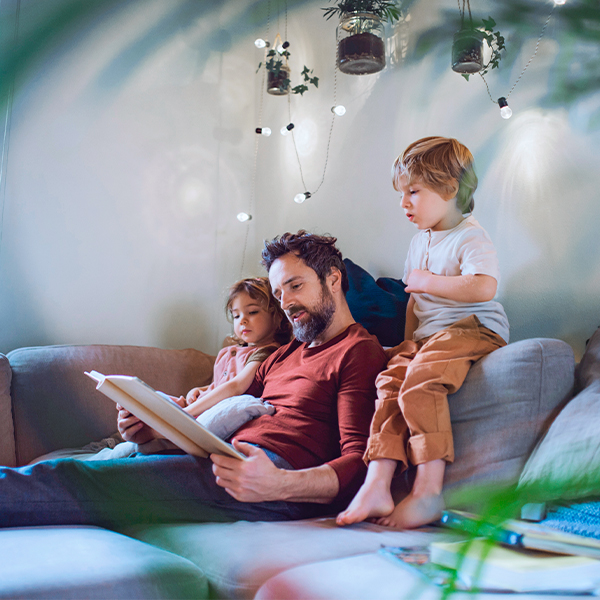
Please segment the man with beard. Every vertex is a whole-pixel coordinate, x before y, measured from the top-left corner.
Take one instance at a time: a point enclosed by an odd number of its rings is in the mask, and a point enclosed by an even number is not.
[[[0,468],[1,526],[76,524],[118,525],[124,523],[169,521],[284,520],[331,514],[345,507],[363,482],[366,469],[362,457],[366,447],[375,398],[375,377],[386,366],[386,357],[378,341],[353,319],[345,298],[349,280],[334,238],[301,232],[285,234],[265,244],[263,263],[269,272],[272,290],[293,325],[296,339],[271,355],[259,368],[248,392],[275,405],[275,415],[264,415],[244,425],[234,435],[232,444],[249,458],[245,461],[214,454],[208,460],[184,454],[139,455],[132,458],[85,462],[72,459],[53,460],[18,469]],[[125,440],[141,443],[149,440],[156,434],[131,414],[121,409],[117,425]]]

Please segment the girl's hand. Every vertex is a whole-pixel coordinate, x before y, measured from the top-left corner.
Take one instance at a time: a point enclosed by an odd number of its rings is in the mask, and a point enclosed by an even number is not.
[[[186,398],[183,396],[177,397],[170,395],[169,394],[169,398],[176,404],[182,408],[185,408],[187,405]]]
[[[198,398],[201,392],[201,388],[200,387],[196,387],[196,388],[191,389],[188,393],[185,399],[186,404],[189,405],[196,401]]]

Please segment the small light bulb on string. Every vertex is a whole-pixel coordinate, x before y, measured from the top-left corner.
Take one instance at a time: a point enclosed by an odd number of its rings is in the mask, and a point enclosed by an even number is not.
[[[288,48],[290,44],[286,41],[281,44],[277,45],[276,49],[279,54],[283,54],[284,51]]]
[[[336,105],[331,108],[331,111],[335,114],[339,116],[343,116],[346,112],[346,108],[342,105]]]
[[[498,100],[498,104],[500,108],[500,113],[502,118],[507,119],[509,119],[512,115],[512,110],[508,105],[507,101],[505,97],[500,97]]]
[[[286,126],[282,127],[280,131],[281,135],[286,136],[290,133],[293,128],[295,127],[293,123],[290,123]]]
[[[261,38],[259,38],[255,40],[254,44],[257,48],[261,49],[267,47],[269,47],[269,42]]]
[[[507,97],[511,95],[513,91],[522,78],[531,63],[536,56],[541,42],[556,6],[560,4],[565,4],[567,0],[554,0],[552,7],[538,37],[534,50],[528,62],[526,63],[521,72],[505,97],[503,96],[495,100],[492,95],[488,84],[484,76],[487,67],[482,71],[478,72],[480,76],[485,83],[490,101],[498,105],[500,109],[500,114],[503,119],[510,119],[513,113],[512,109],[508,106]],[[465,4],[463,0],[463,5],[460,16],[464,17],[464,12]],[[469,0],[465,0],[469,9],[469,16],[470,12]],[[498,61],[495,61],[495,66],[498,66]],[[460,7],[460,0],[459,1],[459,9]]]
[[[252,217],[250,214],[243,212],[241,212],[237,214],[237,217],[238,221],[243,222],[241,223],[246,222],[252,219]]]
[[[564,5],[566,2],[566,0],[554,0],[554,4],[557,5]]]
[[[270,128],[266,127],[260,128],[260,127],[255,129],[255,132],[266,137],[270,136],[272,132]]]
[[[306,192],[297,194],[294,198],[294,201],[299,204],[302,204],[303,202],[311,197],[311,193],[307,191]]]

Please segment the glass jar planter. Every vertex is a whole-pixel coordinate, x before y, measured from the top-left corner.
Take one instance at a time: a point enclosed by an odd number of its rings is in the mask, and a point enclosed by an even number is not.
[[[455,72],[467,74],[472,74],[481,71],[483,67],[483,46],[484,36],[483,32],[473,29],[463,29],[455,33],[452,48],[452,68]]]
[[[341,72],[354,75],[371,74],[381,71],[385,66],[384,24],[381,18],[371,13],[346,13],[341,18],[336,33],[338,47],[337,56],[337,65]]]
[[[282,63],[278,71],[276,72],[267,70],[267,92],[270,94],[279,96],[289,94],[290,90],[290,75],[291,71],[288,65]]]

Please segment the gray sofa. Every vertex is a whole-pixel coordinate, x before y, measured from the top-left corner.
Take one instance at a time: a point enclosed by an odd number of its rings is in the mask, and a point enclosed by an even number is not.
[[[382,545],[423,545],[434,539],[454,537],[452,533],[432,526],[411,532],[393,530],[366,523],[344,528],[336,527],[332,518],[280,523],[250,522],[133,526],[118,532],[95,527],[46,527],[0,529],[0,598],[335,598],[415,597],[411,575],[380,558],[375,552]],[[96,390],[83,371],[94,369],[104,373],[137,375],[155,387],[175,396],[210,381],[214,357],[195,350],[164,350],[153,348],[96,345],[23,348],[0,356],[0,463],[7,466],[25,465],[38,456],[62,448],[77,448],[115,433],[115,405]],[[558,340],[534,339],[512,343],[481,360],[472,368],[462,389],[450,398],[457,461],[447,469],[446,491],[516,482],[530,453],[552,419],[573,394],[575,361],[570,346]],[[427,594],[440,595],[432,587]]]

